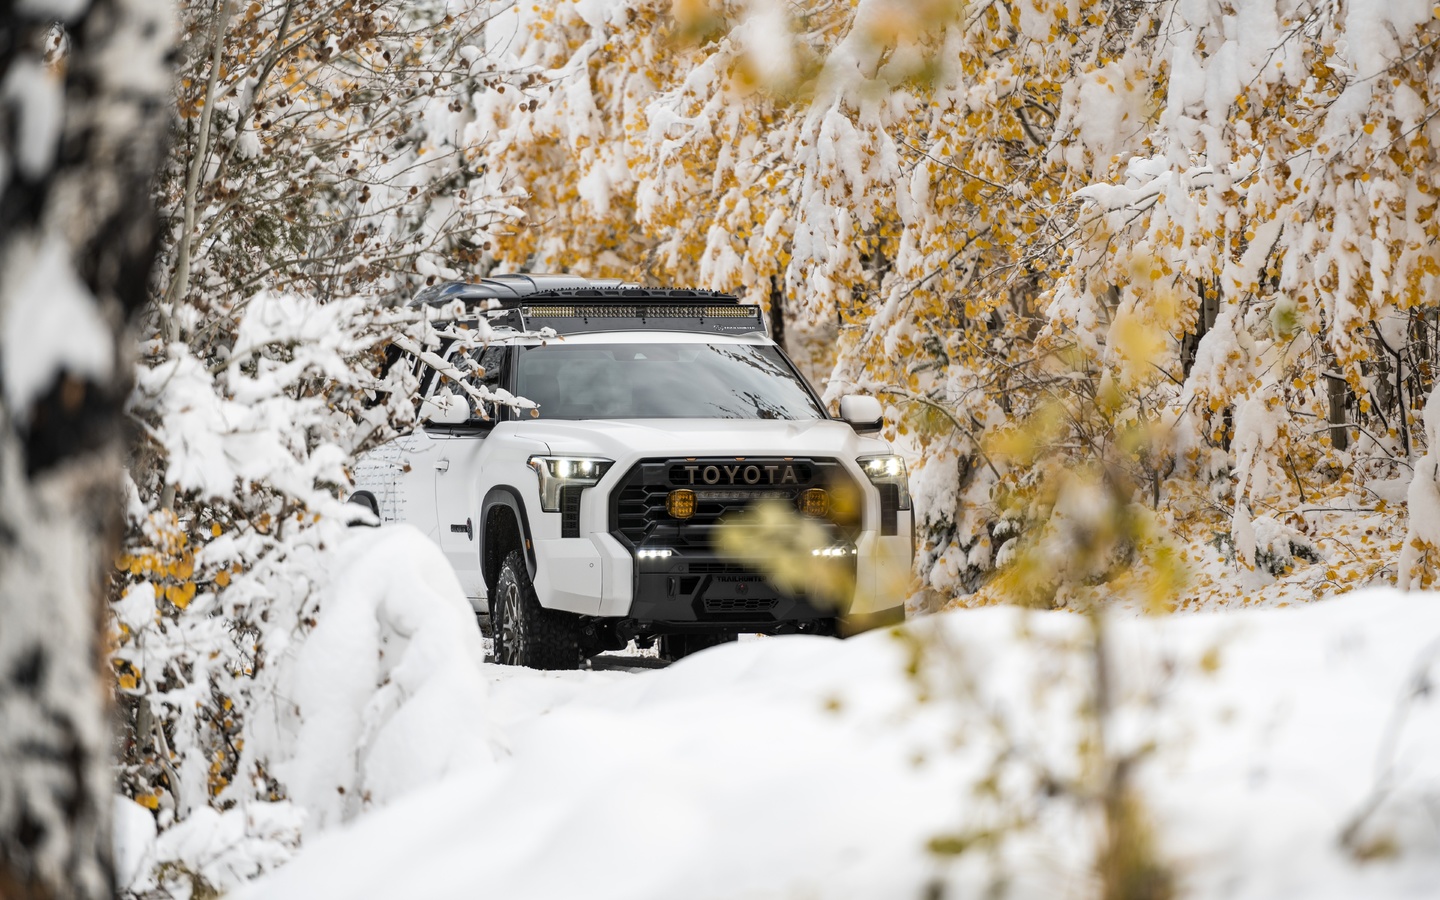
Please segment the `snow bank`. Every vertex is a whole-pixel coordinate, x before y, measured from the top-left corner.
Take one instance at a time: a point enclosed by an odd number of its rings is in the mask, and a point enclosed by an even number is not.
[[[485,648],[471,608],[451,568],[436,545],[411,525],[356,530],[331,564],[329,584],[316,615],[318,625],[298,649],[288,678],[299,721],[293,757],[273,767],[292,799],[308,810],[307,835],[349,819],[370,804],[382,804],[464,767],[483,766],[493,758],[485,713],[486,686],[481,676]]]
[[[215,891],[228,891],[288,860],[297,841],[304,812],[289,802],[251,803],[221,812],[206,806],[157,837],[156,821],[150,811],[128,798],[116,796],[113,809],[113,840],[116,882],[123,894],[145,894],[159,890],[167,896],[190,896],[202,884]]]
[[[935,878],[948,882],[951,896],[974,896],[1000,878],[1017,897],[1086,896],[1096,817],[1065,787],[1081,776],[1082,705],[1088,694],[1087,624],[1075,615],[991,608],[954,612],[845,642],[803,637],[756,640],[709,650],[662,671],[627,677],[601,673],[531,673],[486,666],[495,711],[503,711],[511,757],[495,766],[486,761],[312,842],[297,860],[237,897],[381,897],[634,898],[915,896]],[[1111,739],[1118,753],[1153,745],[1136,774],[1166,860],[1178,874],[1182,896],[1429,897],[1440,880],[1440,831],[1425,811],[1440,803],[1440,706],[1417,686],[1440,675],[1440,606],[1432,597],[1372,592],[1295,609],[1111,620],[1119,699]],[[934,856],[925,847],[937,835],[976,835],[988,830],[1002,837],[956,857]],[[1356,822],[1351,852],[1341,848],[1340,834]]]
[[[187,896],[196,891],[229,891],[287,861],[302,840],[456,773],[487,769],[496,758],[488,716],[483,644],[471,607],[441,550],[411,525],[374,528],[330,528],[315,557],[293,552],[270,589],[285,577],[322,584],[319,596],[291,609],[288,622],[273,616],[265,648],[275,657],[252,685],[256,698],[241,739],[244,757],[234,784],[219,792],[207,792],[204,783],[191,786],[200,798],[175,821],[175,809],[161,808],[159,837],[154,813],[127,799],[117,797],[114,817],[118,884],[128,894]]]

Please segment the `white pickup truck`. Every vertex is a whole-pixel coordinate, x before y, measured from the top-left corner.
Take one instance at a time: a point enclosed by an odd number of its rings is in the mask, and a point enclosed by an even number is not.
[[[684,289],[647,288],[568,276],[522,275],[436,285],[412,302],[487,323],[490,342],[480,347],[457,341],[398,363],[413,366],[421,385],[420,428],[367,454],[356,467],[356,496],[386,521],[407,521],[428,532],[442,546],[478,612],[490,611],[498,661],[541,668],[575,668],[587,654],[658,639],[664,656],[675,658],[743,633],[836,633],[841,618],[861,627],[903,619],[902,597],[884,598],[884,585],[905,581],[913,555],[913,523],[905,465],[888,444],[869,435],[880,430],[882,407],[873,397],[846,397],[837,421],[766,331],[760,310],[726,294]],[[819,565],[839,567],[850,596],[821,596],[721,547],[717,531],[758,502],[778,505],[803,523]],[[481,394],[533,400],[534,409],[474,401]],[[479,391],[457,390],[456,373],[469,373]]]

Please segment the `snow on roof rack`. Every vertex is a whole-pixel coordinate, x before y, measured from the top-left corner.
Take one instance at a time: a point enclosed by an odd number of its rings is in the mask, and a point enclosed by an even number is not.
[[[644,287],[633,285],[607,286],[591,285],[577,288],[561,288],[539,291],[524,298],[528,302],[547,298],[556,299],[596,301],[603,303],[619,303],[632,305],[653,303],[670,304],[737,305],[740,299],[734,294],[701,289]]]
[[[512,275],[491,276],[476,282],[447,282],[427,287],[416,294],[408,304],[413,307],[446,305],[458,300],[467,307],[484,303],[487,309],[512,309],[542,298],[584,300],[592,304],[623,303],[632,305],[654,303],[681,304],[733,305],[739,303],[739,298],[731,294],[700,289],[645,287],[615,279],[589,279],[572,275]]]
[[[448,282],[425,288],[410,301],[410,307],[451,307],[458,302],[463,310],[450,315],[485,316],[491,325],[525,331],[549,328],[560,334],[608,331],[656,330],[701,331],[723,334],[748,334],[765,331],[764,317],[758,306],[741,303],[737,295],[702,289],[640,286],[615,279],[588,279],[570,275],[500,275],[474,282]]]

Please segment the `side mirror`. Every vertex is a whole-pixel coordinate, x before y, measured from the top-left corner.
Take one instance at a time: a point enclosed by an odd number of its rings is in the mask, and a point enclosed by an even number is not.
[[[465,398],[447,394],[439,394],[423,400],[419,413],[419,418],[426,423],[438,425],[456,425],[468,423],[471,413],[468,403]]]
[[[877,398],[866,395],[849,395],[841,398],[839,404],[840,418],[850,424],[857,433],[872,433],[880,431],[884,425],[882,404]]]

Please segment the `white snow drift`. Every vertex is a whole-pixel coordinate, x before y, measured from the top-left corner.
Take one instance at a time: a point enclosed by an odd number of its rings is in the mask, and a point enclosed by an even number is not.
[[[542,673],[484,665],[458,589],[447,575],[405,580],[428,551],[413,531],[385,529],[357,537],[345,556],[359,563],[326,602],[333,606],[297,657],[295,690],[302,712],[296,754],[284,770],[312,817],[304,852],[238,897],[910,897],[937,878],[965,897],[1001,878],[1018,897],[1085,896],[1089,891],[1098,817],[1073,789],[1085,772],[1076,750],[1089,721],[1081,711],[1090,696],[1089,630],[1078,615],[997,608],[956,612],[843,642],[803,637],[742,641],[650,673]],[[1164,857],[1186,897],[1429,897],[1440,880],[1440,711],[1430,687],[1440,672],[1440,606],[1432,596],[1376,592],[1290,609],[1109,621],[1121,703],[1108,732],[1115,752],[1145,751],[1136,775]],[[955,858],[932,855],[926,844],[936,836],[972,836],[999,834]],[[345,827],[318,832],[364,807],[365,791],[376,807]]]
[[[302,834],[311,836],[449,775],[486,769],[495,759],[489,722],[483,643],[467,600],[440,549],[410,525],[377,529],[338,529],[342,544],[322,556],[324,590],[317,606],[306,606],[316,623],[312,631],[287,648],[279,648],[272,702],[255,717],[246,752],[261,760],[283,786],[287,799],[269,803],[241,800],[223,813],[202,805],[157,838],[150,814],[128,799],[117,798],[117,859],[122,886],[139,893],[157,886],[187,894],[188,876],[154,872],[156,865],[181,866],[215,889],[228,890],[287,860]]]

